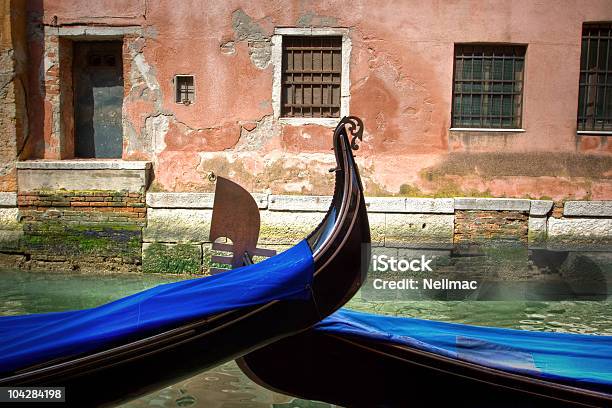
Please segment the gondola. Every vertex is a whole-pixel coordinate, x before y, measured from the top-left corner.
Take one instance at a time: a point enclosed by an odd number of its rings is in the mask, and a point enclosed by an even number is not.
[[[353,117],[344,117],[333,132],[333,146],[336,158],[335,189],[331,205],[319,226],[304,240],[289,250],[261,262],[208,277],[165,284],[92,309],[55,313],[0,317],[0,386],[66,386],[66,401],[71,407],[98,406],[129,400],[186,378],[291,334],[307,329],[342,306],[358,289],[365,278],[370,237],[362,186],[353,155],[364,130],[360,119]]]
[[[303,333],[289,337],[250,353],[238,360],[239,366],[256,383],[278,392],[302,398],[329,402],[346,407],[425,407],[448,406],[485,407],[551,407],[570,406],[597,407],[612,406],[612,336],[603,336],[516,330],[376,315],[342,309]]]

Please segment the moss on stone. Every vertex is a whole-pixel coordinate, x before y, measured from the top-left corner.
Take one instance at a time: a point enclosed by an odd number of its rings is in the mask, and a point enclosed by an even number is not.
[[[304,238],[304,234],[297,231],[291,231],[288,229],[281,229],[276,226],[272,225],[262,225],[260,228],[260,235],[265,238],[269,240],[273,239],[284,240],[288,240],[290,241],[302,239]]]
[[[121,257],[136,262],[140,260],[141,252],[142,229],[138,225],[128,224],[79,224],[56,222],[42,222],[30,223],[25,226],[22,242],[23,250],[27,253],[44,253],[61,255],[67,258],[77,258],[84,255],[92,255],[106,257]]]
[[[530,195],[523,197],[524,198],[532,200],[546,200],[551,201],[553,200],[552,197],[545,195],[537,196]]]
[[[306,225],[300,229],[299,226],[293,225],[286,226],[262,224],[260,228],[260,238],[263,242],[277,244],[294,244],[305,238],[313,229]]]
[[[143,264],[142,266],[143,272],[152,273],[171,273],[178,274],[183,273],[192,274],[196,274],[200,273],[202,264],[201,251],[199,245],[185,244],[168,245],[160,243],[153,243],[145,248],[143,255]]]
[[[107,190],[99,189],[77,190],[67,190],[62,188],[60,189],[40,189],[33,191],[39,195],[50,196],[60,196],[62,197],[67,195],[71,196],[88,195],[93,195],[99,193],[109,194],[113,196],[124,196],[130,192],[126,190]]]
[[[538,230],[534,231],[530,228],[528,231],[528,241],[530,245],[535,244],[545,244],[548,237],[547,232],[545,231]]]
[[[161,192],[167,192],[168,190],[163,187],[158,181],[153,181],[150,185],[148,189],[148,192],[152,193]]]
[[[213,251],[209,245],[208,247],[203,247],[202,268],[205,273],[209,273],[211,268],[218,268],[223,269],[228,268],[228,265],[212,262],[212,255],[230,256],[230,253],[221,251],[214,250]]]
[[[494,197],[489,190],[482,191],[473,189],[467,190],[462,188],[454,182],[450,180],[440,180],[437,188],[434,192],[430,193],[423,192],[421,189],[413,185],[406,183],[400,186],[399,196],[413,197],[436,198],[461,197],[468,197],[489,198]]]
[[[419,197],[423,196],[423,192],[417,187],[407,183],[400,185],[400,187],[399,194],[403,196],[408,196]]]
[[[108,230],[113,231],[139,231],[142,229],[139,225],[127,223],[106,223],[100,222],[102,223],[76,224],[63,224],[67,226],[68,229],[75,231],[79,231],[83,232],[88,231],[104,231]],[[62,224],[58,223],[46,223],[51,225],[54,224],[58,224],[61,226]]]

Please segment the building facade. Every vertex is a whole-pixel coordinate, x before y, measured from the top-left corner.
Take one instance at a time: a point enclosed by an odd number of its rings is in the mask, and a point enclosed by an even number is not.
[[[3,0],[0,118],[1,191],[17,194],[14,205],[7,194],[5,233],[20,236],[16,247],[42,251],[59,242],[58,261],[73,252],[73,243],[94,247],[108,259],[138,263],[154,213],[189,211],[191,199],[167,195],[184,203],[155,208],[147,204],[146,194],[212,192],[216,175],[227,177],[266,197],[293,195],[330,195],[332,190],[330,141],[332,129],[343,114],[362,117],[366,135],[357,156],[367,195],[430,198],[433,207],[452,197],[500,197],[551,202],[544,216],[553,214],[553,200],[562,216],[564,200],[596,200],[594,214],[604,235],[611,215],[605,200],[612,200],[612,36],[612,4],[611,0],[559,1],[322,1],[161,1]],[[520,211],[518,234],[527,239],[530,205],[512,203],[492,211]],[[93,224],[96,238],[120,242],[121,246],[80,242]],[[149,242],[205,242],[205,238],[157,238]],[[455,217],[449,220],[451,243],[457,222],[473,223],[473,217]],[[457,211],[481,211],[480,205],[440,213],[442,218]],[[504,214],[497,222],[512,224]]]

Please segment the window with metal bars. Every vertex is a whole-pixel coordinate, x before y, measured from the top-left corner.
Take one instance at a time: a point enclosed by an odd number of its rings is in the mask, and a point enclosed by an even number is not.
[[[583,24],[579,87],[579,99],[577,129],[581,131],[612,131],[612,22],[605,23],[587,23]]]
[[[180,103],[188,105],[194,102],[195,91],[194,82],[194,77],[190,75],[178,75],[175,77],[176,99],[176,103]]]
[[[281,117],[300,117],[327,118],[340,116],[341,96],[342,52],[342,36],[282,36],[282,76]]]
[[[453,100],[452,115],[452,127],[461,128],[507,128],[516,129],[521,128],[524,62],[526,46],[516,45],[472,44],[455,44]]]

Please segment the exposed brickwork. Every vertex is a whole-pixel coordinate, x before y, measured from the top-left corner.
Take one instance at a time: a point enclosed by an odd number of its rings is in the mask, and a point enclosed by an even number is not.
[[[454,243],[461,243],[490,241],[508,241],[527,242],[528,226],[528,214],[523,212],[511,211],[480,211],[456,210],[455,214]]]
[[[122,48],[122,57],[124,77],[124,97],[126,98],[129,96],[132,85],[131,76],[124,73],[130,73],[132,68],[132,57],[129,46],[135,41],[136,37],[132,35],[125,35],[123,39]]]
[[[128,265],[137,265],[141,263],[142,229],[146,222],[146,208],[144,195],[139,193],[108,191],[42,191],[22,192],[18,193],[18,206],[24,233],[22,249],[30,258],[31,268],[53,268],[53,264],[61,270],[68,267],[85,269],[92,268],[116,269]]]
[[[144,224],[146,213],[145,199],[143,194],[137,193],[106,191],[39,191],[35,192],[19,192],[18,197],[18,204],[22,221],[36,221],[42,217],[46,219],[54,217],[66,221],[113,222],[124,222]]]
[[[25,2],[18,1],[0,0],[0,7],[0,159],[0,191],[17,191],[15,161],[25,137],[27,128],[26,93],[25,87],[27,66],[25,41],[20,41],[25,35],[26,27],[25,14]]]
[[[564,203],[562,202],[554,202],[552,211],[551,216],[558,219],[563,217],[564,207]]]
[[[44,158],[53,159],[61,159],[61,124],[60,93],[60,86],[61,82],[59,60],[59,37],[54,35],[45,36],[44,53],[45,62],[44,85],[44,90],[45,100],[51,108],[49,115],[49,120],[44,120],[44,131],[48,136],[48,145],[46,149]]]
[[[59,65],[60,109],[61,122],[60,125],[61,149],[60,154],[63,159],[74,158],[74,135],[73,80],[72,72],[73,58],[73,41],[60,38],[58,50],[60,54],[59,59]]]

